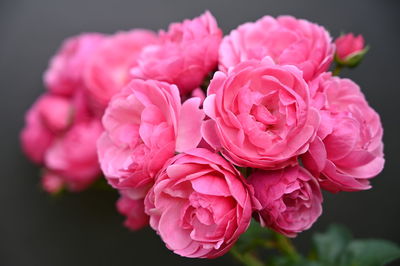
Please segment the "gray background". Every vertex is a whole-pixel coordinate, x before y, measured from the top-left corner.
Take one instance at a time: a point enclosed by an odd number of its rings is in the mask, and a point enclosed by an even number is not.
[[[350,77],[360,84],[372,106],[381,114],[385,132],[385,152],[387,161],[384,172],[373,181],[374,188],[370,191],[326,195],[323,215],[311,230],[300,235],[296,240],[301,249],[307,248],[311,232],[323,230],[332,222],[348,225],[357,237],[378,237],[400,242],[400,174],[399,159],[400,153],[399,106],[400,90],[399,85],[400,1],[369,1],[365,0],[355,1],[322,0],[308,1],[235,1],[231,0],[181,1],[149,0],[145,1],[97,0],[42,1],[38,0],[0,0],[0,64],[1,122],[0,139],[1,143],[0,224],[0,265],[27,265],[31,266],[62,265],[186,265],[229,265],[231,261],[229,255],[213,261],[184,259],[172,254],[149,228],[133,234],[121,226],[123,218],[116,213],[114,203],[117,197],[115,193],[99,190],[67,195],[61,198],[53,198],[41,191],[38,185],[38,169],[25,159],[19,148],[18,134],[23,124],[23,113],[44,90],[41,77],[49,59],[64,38],[85,31],[111,32],[138,27],[154,29],[165,28],[171,22],[194,17],[208,9],[214,14],[225,33],[246,21],[253,21],[266,14],[276,15],[289,14],[311,20],[325,26],[335,37],[342,31],[351,31],[363,34],[371,48],[364,62],[357,70],[343,71],[343,76]]]

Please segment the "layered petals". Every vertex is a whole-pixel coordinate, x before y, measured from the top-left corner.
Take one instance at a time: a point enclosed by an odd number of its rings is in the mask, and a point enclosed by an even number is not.
[[[312,225],[322,213],[322,195],[317,180],[306,170],[299,166],[295,166],[273,171],[257,171],[249,176],[248,181],[254,188],[256,197],[262,205],[262,209],[257,212],[256,218],[260,221],[261,225],[274,229],[276,231],[289,237],[294,237],[299,233],[310,228]]]
[[[73,95],[75,91],[84,88],[83,76],[84,70],[89,59],[106,37],[104,35],[97,33],[85,33],[80,35],[72,37],[64,41],[61,47],[56,54],[51,60],[49,66],[44,75],[44,82],[49,91],[53,93],[65,96],[69,96]]]
[[[260,60],[267,56],[271,57],[275,63],[283,65],[295,65],[303,72],[303,76],[307,81],[311,80],[328,69],[333,58],[334,46],[331,42],[331,38],[329,34],[323,27],[305,20],[296,18],[289,16],[281,16],[276,19],[270,16],[266,16],[253,23],[246,23],[240,26],[224,38],[220,46],[219,59],[219,66],[220,70],[225,71],[241,62],[246,61],[251,59]]]
[[[107,37],[99,46],[90,58],[83,73],[84,82],[91,98],[97,107],[104,111],[112,96],[119,92],[132,78],[129,72],[131,68],[136,66],[138,57],[143,48],[149,45],[157,42],[157,37],[153,32],[145,30],[134,30],[125,32],[118,32]]]
[[[99,120],[94,120],[89,122],[75,124],[63,137],[56,140],[46,153],[45,160],[45,166],[54,173],[62,177],[65,184],[70,191],[80,191],[88,187],[92,182],[100,176],[100,169],[97,156],[96,146],[96,142],[103,130],[103,129]]]
[[[239,166],[267,169],[275,169],[296,163],[296,156],[306,152],[311,141],[314,137],[319,124],[319,115],[315,108],[309,106],[309,87],[302,77],[301,73],[296,67],[275,65],[270,58],[266,58],[262,61],[250,61],[244,62],[230,69],[228,73],[217,72],[212,80],[208,89],[208,95],[203,105],[204,110],[209,119],[204,122],[202,128],[203,138],[216,150],[221,151],[224,156],[233,163]]]
[[[168,32],[160,31],[159,34],[160,43],[146,47],[140,55],[138,59],[138,65],[132,69],[133,76],[137,78],[158,80],[177,85],[182,95],[185,95],[202,84],[203,80],[210,72],[217,68],[218,54],[218,49],[222,36],[222,32],[218,27],[214,17],[208,11],[202,15],[192,20],[185,20],[181,23],[174,23],[170,25]]]
[[[319,97],[323,99],[319,107],[323,117],[318,134],[307,153],[302,158],[304,165],[317,177],[323,188],[333,192],[344,191],[356,191],[370,188],[369,179],[377,175],[383,168],[384,164],[382,136],[383,131],[379,116],[369,105],[357,84],[348,79],[341,79],[337,77],[332,77],[330,73],[323,74],[312,84],[313,98]]]
[[[180,152],[197,147],[201,139],[200,128],[204,115],[199,108],[200,98],[191,98],[182,104],[177,87],[167,83],[151,80],[146,81],[135,79],[112,99],[103,117],[104,133],[98,141],[98,153],[103,172],[111,185],[119,189],[128,189],[139,198],[147,191],[157,173],[168,159],[174,156],[175,150]]]
[[[260,208],[258,201],[254,199],[252,188],[248,186],[243,178],[237,170],[220,156],[205,149],[197,148],[178,155],[168,161],[159,174],[154,185],[147,195],[145,201],[145,209],[150,218],[150,225],[161,237],[169,249],[182,256],[188,257],[213,258],[224,255],[249,225],[253,208]]]

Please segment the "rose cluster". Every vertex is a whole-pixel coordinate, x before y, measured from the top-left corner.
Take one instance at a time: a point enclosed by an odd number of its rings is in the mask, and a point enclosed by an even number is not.
[[[26,124],[21,135],[23,150],[35,162],[43,166],[43,187],[51,193],[63,187],[73,191],[84,189],[103,173],[109,184],[121,193],[116,209],[126,217],[125,226],[135,230],[149,224],[160,236],[170,250],[185,257],[213,258],[223,255],[247,229],[253,216],[262,225],[290,237],[310,228],[322,212],[322,189],[332,192],[364,190],[370,188],[370,180],[382,170],[384,165],[382,136],[383,132],[379,116],[369,105],[358,85],[349,79],[340,78],[329,72],[333,59],[339,57],[341,65],[365,52],[363,39],[343,36],[334,43],[329,33],[322,26],[289,16],[272,17],[266,16],[255,22],[243,24],[224,37],[215,19],[208,11],[199,17],[170,25],[167,31],[135,30],[108,35],[88,33],[68,39],[53,58],[44,76],[47,92],[37,100],[26,116]]]

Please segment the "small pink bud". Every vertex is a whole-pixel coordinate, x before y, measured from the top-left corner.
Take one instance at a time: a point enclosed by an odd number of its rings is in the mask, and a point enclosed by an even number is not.
[[[365,47],[364,39],[362,35],[354,36],[353,32],[341,36],[335,40],[336,48],[336,54],[335,58],[338,63],[352,67],[357,65],[362,59],[365,53],[367,52],[368,48]]]

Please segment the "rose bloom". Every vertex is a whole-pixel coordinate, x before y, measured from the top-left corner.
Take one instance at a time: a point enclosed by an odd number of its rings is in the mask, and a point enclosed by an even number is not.
[[[112,99],[103,117],[104,133],[98,142],[98,153],[102,170],[111,185],[116,188],[130,191],[130,196],[134,198],[144,197],[156,174],[167,160],[174,156],[175,151],[181,152],[196,147],[201,140],[200,127],[204,114],[199,108],[200,98],[192,98],[181,104],[178,87],[164,82],[149,80],[145,81],[137,79],[134,80]]]
[[[324,74],[311,85],[314,100],[313,104],[321,110],[321,124],[317,136],[311,145],[309,150],[302,158],[305,167],[318,178],[321,187],[333,192],[362,190],[370,188],[369,179],[375,176],[382,170],[384,165],[382,136],[383,131],[379,116],[368,104],[358,85],[348,79],[341,79],[337,77],[332,77],[330,73]]]
[[[72,191],[79,191],[85,189],[101,174],[97,156],[96,142],[103,130],[100,120],[94,120],[89,122],[75,124],[62,136],[56,139],[45,155],[45,166],[55,174],[61,176],[68,189]]]
[[[248,181],[254,188],[256,197],[261,204],[262,208],[257,214],[257,219],[261,224],[289,237],[294,237],[299,233],[310,228],[312,225],[322,213],[322,195],[317,180],[306,170],[299,166],[295,166],[273,171],[257,171],[249,176]]]
[[[62,96],[46,93],[38,99],[26,114],[26,123],[21,133],[21,141],[22,147],[26,155],[34,162],[43,166],[44,168],[42,179],[42,185],[45,191],[51,193],[55,193],[65,186],[70,190],[77,191],[84,189],[90,185],[100,174],[100,169],[97,156],[96,147],[96,141],[103,130],[99,119],[93,115],[87,105],[87,100],[82,90],[76,90],[72,96]]]
[[[277,64],[288,65],[295,65],[302,71],[305,79],[310,80],[328,69],[333,57],[334,50],[334,46],[331,42],[331,38],[329,34],[323,27],[305,20],[299,19],[289,16],[281,16],[276,19],[270,16],[266,16],[253,23],[246,23],[240,26],[223,39],[219,51],[219,66],[222,71],[226,72],[228,68],[236,65],[241,62],[251,59],[261,60],[266,56],[270,56]]]
[[[128,195],[124,195],[124,193],[120,193],[122,194],[117,202],[117,208],[118,212],[125,216],[126,218],[123,224],[128,228],[132,230],[138,230],[149,224],[149,217],[144,211],[144,199],[131,199]]]
[[[364,39],[362,35],[354,36],[354,34],[353,33],[349,33],[341,36],[335,40],[336,48],[336,56],[342,61],[346,61],[350,58],[358,53],[362,52],[365,48]]]
[[[154,185],[146,196],[145,203],[145,210],[150,216],[150,225],[161,237],[169,249],[182,256],[201,258],[213,258],[224,255],[249,226],[253,207],[259,208],[259,204],[253,197],[251,188],[246,184],[243,178],[235,168],[220,156],[208,150],[198,148],[176,156],[168,162],[160,172]]]
[[[229,160],[238,166],[268,169],[274,169],[297,163],[296,156],[306,152],[319,124],[319,116],[317,111],[309,105],[309,87],[302,77],[302,72],[295,67],[275,65],[270,58],[266,58],[262,61],[252,61],[244,62],[230,69],[228,73],[216,72],[208,89],[208,95],[203,104],[205,113],[211,118],[203,123],[202,131],[204,139],[215,149],[221,152]]]
[[[146,47],[138,58],[138,66],[132,69],[132,73],[135,77],[145,79],[153,79],[167,82],[178,86],[182,95],[184,95],[201,85],[205,77],[212,71],[217,68],[218,54],[218,49],[222,36],[222,32],[218,27],[214,17],[208,12],[192,20],[185,20],[181,23],[174,23],[170,25],[168,32],[160,31],[159,33],[160,43]]]
[[[44,75],[44,82],[49,91],[53,93],[68,96],[72,95],[75,91],[75,90],[83,88],[83,72],[87,61],[96,49],[105,38],[104,35],[96,33],[86,33],[66,39],[56,54],[51,60],[48,68]]]
[[[83,72],[85,85],[89,92],[90,97],[93,99],[100,109],[104,110],[112,96],[121,90],[131,79],[129,72],[131,68],[137,65],[137,59],[139,54],[144,47],[157,41],[157,37],[153,32],[145,30],[134,30],[126,32],[119,32],[106,38],[93,53],[88,62],[86,67]]]

